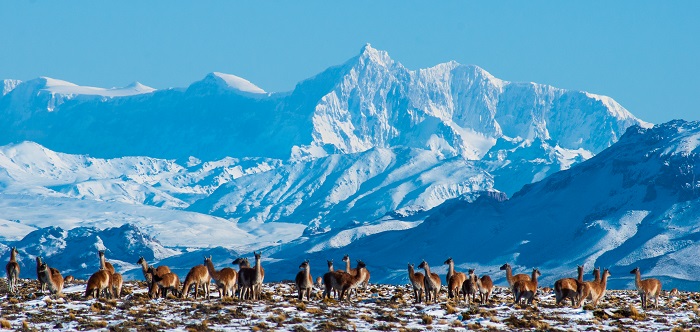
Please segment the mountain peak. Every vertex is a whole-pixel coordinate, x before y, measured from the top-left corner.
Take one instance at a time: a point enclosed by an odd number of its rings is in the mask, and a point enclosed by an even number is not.
[[[370,43],[368,43],[363,46],[359,55],[359,60],[364,63],[369,62],[380,64],[386,66],[393,64],[394,62],[389,56],[388,52],[376,49],[372,47]]]
[[[207,75],[204,80],[216,82],[217,85],[227,88],[237,90],[243,92],[257,94],[263,94],[267,92],[249,81],[245,79],[235,75],[218,72],[212,72]]]

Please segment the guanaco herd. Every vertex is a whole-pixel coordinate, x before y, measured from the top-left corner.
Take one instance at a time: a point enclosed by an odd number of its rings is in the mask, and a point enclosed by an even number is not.
[[[166,266],[151,267],[142,256],[136,263],[141,266],[148,288],[148,294],[151,298],[166,297],[169,293],[176,297],[185,298],[194,290],[194,298],[197,299],[200,287],[206,298],[210,298],[209,285],[213,279],[220,298],[237,296],[242,299],[261,300],[265,271],[261,264],[261,253],[254,252],[255,262],[252,268],[247,258],[237,258],[231,263],[239,267],[238,271],[228,267],[216,270],[212,262],[212,257],[204,257],[204,263],[191,268],[182,284],[178,276]],[[300,264],[295,280],[298,300],[310,300],[314,286],[323,288],[323,298],[337,296],[338,300],[348,299],[361,286],[367,287],[371,275],[363,261],[358,260],[355,268],[351,268],[349,255],[345,255],[342,260],[345,264],[345,270],[334,270],[332,259],[327,262],[328,272],[317,278],[315,284],[310,272],[310,262],[306,260]],[[605,269],[601,277],[600,268],[593,269],[593,281],[583,281],[584,266],[577,266],[577,279],[567,278],[557,280],[553,287],[556,305],[564,304],[567,298],[573,307],[580,308],[587,299],[595,308],[605,293],[610,270]],[[465,273],[455,271],[453,258],[449,258],[443,263],[449,267],[446,277],[448,300],[487,303],[494,288],[493,280],[487,275],[477,277],[472,268]],[[106,261],[104,251],[98,251],[100,268],[88,278],[84,297],[120,298],[123,280],[122,275],[115,272],[114,266]],[[408,274],[416,303],[438,302],[442,279],[430,270],[429,265],[424,259],[417,268],[425,270],[425,274],[415,271],[413,264],[408,263]],[[511,266],[506,263],[499,269],[505,271],[507,283],[516,303],[532,304],[538,292],[538,277],[542,275],[536,267],[530,276],[523,274],[513,275]],[[57,269],[49,267],[40,257],[36,257],[37,278],[42,292],[48,290],[50,294],[61,294],[64,284],[74,281],[72,276],[63,277]],[[635,275],[635,285],[641,299],[642,307],[646,310],[650,297],[653,301],[657,308],[662,286],[658,279],[642,279],[639,267],[629,273]],[[18,251],[13,246],[6,269],[8,290],[12,295],[17,292],[20,269],[17,259]],[[675,287],[669,295],[679,294]]]

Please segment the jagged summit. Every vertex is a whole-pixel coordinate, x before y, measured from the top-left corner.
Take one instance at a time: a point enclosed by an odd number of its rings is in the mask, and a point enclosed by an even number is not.
[[[389,56],[388,52],[380,50],[374,48],[368,43],[362,47],[359,56],[358,54],[358,59],[363,63],[368,61],[386,66],[391,66],[395,61]]]

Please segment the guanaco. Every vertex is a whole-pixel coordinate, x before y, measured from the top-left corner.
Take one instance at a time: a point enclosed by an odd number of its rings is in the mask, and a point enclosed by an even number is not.
[[[41,265],[43,264],[41,256],[37,256],[36,259],[36,265],[37,279],[39,282],[40,287],[40,291],[43,293],[45,292],[47,287],[46,283],[43,278],[42,280]]]
[[[649,297],[653,297],[655,302],[654,307],[658,309],[658,298],[661,292],[662,288],[661,282],[657,279],[652,278],[641,280],[641,274],[640,270],[638,267],[629,272],[631,274],[635,274],[635,285],[640,295],[643,309],[647,310],[647,303]]]
[[[64,278],[64,284],[66,284],[70,283],[74,281],[74,277],[71,275],[69,275]]]
[[[358,273],[357,269],[352,269],[350,265],[351,265],[349,255],[347,254],[343,257],[342,261],[346,263],[346,272],[351,274],[354,275]],[[370,271],[365,268],[362,273],[363,273],[363,288],[366,289],[368,285],[370,277]]]
[[[255,252],[254,250],[255,262],[254,269],[255,273],[252,282],[252,297],[255,301],[261,299],[262,291],[262,286],[264,279],[264,270],[261,265],[261,252]]]
[[[98,298],[103,293],[105,298],[109,295],[110,279],[110,273],[106,270],[99,270],[91,275],[87,283],[85,294],[84,296],[87,297],[91,296],[94,298]]]
[[[470,303],[476,300],[476,293],[478,289],[477,284],[478,280],[476,275],[473,269],[469,269],[465,280],[462,285],[461,290],[464,296],[464,300],[468,303]],[[453,278],[454,280],[454,275]]]
[[[228,267],[225,267],[218,271],[214,267],[212,260],[212,256],[204,257],[204,264],[207,268],[209,274],[214,281],[219,293],[219,298],[223,298],[224,296],[228,296],[233,297],[237,288],[238,280],[237,272],[233,269]]]
[[[581,291],[578,292],[578,303],[576,306],[577,308],[582,306],[585,299],[592,301],[594,309],[605,294],[607,285],[607,278],[611,275],[608,269],[605,269],[603,273],[602,278],[598,281],[592,281],[584,282],[581,287]]]
[[[448,275],[449,277],[447,281],[448,291],[448,299],[456,298],[459,302],[459,295],[462,290],[463,283],[468,279],[465,274],[461,272],[455,272],[454,267],[454,260],[450,257],[443,263],[448,265]],[[465,296],[465,300],[467,300],[466,295]]]
[[[489,300],[490,296],[493,290],[493,282],[489,275],[485,275],[477,279],[477,287],[479,291],[480,295],[480,304],[486,304]]]
[[[557,280],[554,285],[555,299],[555,304],[558,305],[567,299],[570,299],[572,307],[573,305],[574,307],[579,300],[578,296],[580,291],[579,288],[583,287],[583,280],[584,266],[577,266],[578,275],[577,279],[569,278],[565,278]]]
[[[313,279],[310,270],[309,259],[300,264],[299,268],[303,270],[298,272],[295,278],[295,282],[298,292],[298,300],[302,302],[305,294],[308,302],[310,301],[310,297],[313,286]]]
[[[435,273],[430,273],[430,268],[427,262],[424,259],[418,267],[419,268],[423,268],[425,271],[424,286],[426,294],[426,303],[431,302],[429,301],[437,302],[439,298],[439,293],[441,285],[441,281],[439,276]]]
[[[509,285],[509,287],[515,298],[515,291],[513,288],[514,284],[518,281],[530,281],[530,277],[529,276],[525,274],[521,274],[513,275],[511,266],[507,263],[506,263],[500,267],[500,270],[505,270],[506,274],[506,279]]]
[[[111,294],[110,297],[115,298],[119,298],[121,297],[121,293],[123,282],[123,278],[121,274],[117,273],[114,273],[110,275],[110,290]]]
[[[149,294],[151,293],[152,289],[151,290],[152,284],[152,275],[155,274],[159,276],[163,276],[163,275],[171,272],[168,266],[160,266],[154,269],[153,273],[149,273],[149,265],[143,256],[141,256],[136,264],[141,265],[143,275],[149,288],[148,290]],[[158,290],[156,288],[156,293]]]
[[[513,286],[514,293],[515,297],[515,302],[519,303],[524,299],[529,306],[532,302],[537,292],[537,288],[538,284],[537,277],[541,275],[540,271],[536,268],[534,268],[532,274],[531,280],[524,280],[516,281]]]
[[[235,265],[239,265],[238,277],[239,293],[239,299],[247,299],[252,297],[252,288],[253,282],[255,275],[255,270],[250,267],[249,261],[245,258],[241,258],[239,257],[231,263]]]
[[[11,252],[10,259],[6,266],[6,271],[8,282],[8,290],[12,295],[17,291],[17,287],[19,279],[20,271],[20,267],[16,260],[17,259],[18,251],[16,247],[12,247]]]
[[[408,263],[408,271],[409,279],[412,285],[415,303],[420,303],[423,301],[424,285],[424,275],[419,272],[415,272],[413,263]]]
[[[194,285],[194,298],[197,299],[199,287],[203,286],[204,296],[208,299],[210,298],[209,287],[211,276],[209,275],[207,267],[203,265],[198,265],[191,268],[186,277],[183,286],[180,296],[182,298],[187,298],[190,290]]]
[[[180,282],[179,277],[175,274],[170,272],[162,275],[159,275],[154,267],[149,267],[147,273],[151,275],[152,284],[150,287],[149,297],[154,298],[158,297],[158,293],[160,293],[164,299],[167,297],[167,292],[170,291],[176,297],[182,297],[182,294],[180,292]],[[195,297],[197,292],[197,287],[195,284]]]
[[[38,269],[39,277],[40,282],[42,282],[51,294],[56,294],[61,295],[64,283],[64,280],[59,271],[53,268],[49,268],[46,263],[42,263]]]
[[[325,288],[323,295],[323,298],[330,297],[331,288],[337,290],[339,295],[339,299],[341,302],[347,293],[351,290],[360,286],[364,281],[362,271],[366,266],[364,262],[358,261],[356,269],[360,272],[355,275],[352,275],[343,271],[338,271],[328,272],[323,276]],[[346,299],[350,300],[349,295]]]

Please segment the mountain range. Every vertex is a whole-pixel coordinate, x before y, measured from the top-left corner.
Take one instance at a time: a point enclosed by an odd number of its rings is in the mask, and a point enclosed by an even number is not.
[[[633,236],[608,243],[601,239],[614,232],[620,220],[640,224],[668,208],[629,207],[630,202],[611,197],[608,204],[554,190],[566,188],[580,194],[585,189],[563,185],[536,189],[566,174],[577,174],[577,180],[592,186],[596,175],[608,192],[625,193],[625,186],[648,186],[641,177],[621,183],[612,181],[619,173],[596,174],[579,171],[584,165],[616,163],[620,153],[609,155],[627,137],[644,137],[664,126],[674,126],[693,133],[694,123],[672,123],[652,128],[609,97],[533,83],[515,83],[497,79],[479,67],[448,62],[427,69],[409,70],[385,53],[366,44],[357,56],[298,84],[292,92],[270,93],[240,77],[214,72],[187,87],[158,90],[136,83],[120,88],[85,87],[45,77],[24,82],[4,79],[0,107],[0,211],[1,241],[6,245],[20,242],[32,232],[47,233],[85,228],[80,234],[93,234],[129,225],[163,247],[168,254],[152,257],[177,264],[179,256],[182,264],[199,263],[193,252],[227,252],[239,254],[262,248],[278,266],[292,260],[346,250],[373,253],[375,247],[393,238],[424,237],[425,257],[434,257],[428,249],[447,243],[442,253],[487,268],[506,258],[523,265],[541,264],[561,273],[581,258],[590,264],[630,265],[649,255],[644,243]],[[450,232],[450,236],[509,230],[514,223],[538,228],[547,224],[567,225],[585,235],[587,245],[623,246],[631,238],[627,261],[602,249],[600,255],[564,253],[545,261],[525,258],[545,237],[521,238],[519,227],[506,234],[494,254],[479,257],[465,253],[463,248],[428,235]],[[687,273],[673,272],[647,257],[645,266],[675,282],[695,279]],[[378,281],[401,282],[401,264],[376,275]],[[403,262],[400,245],[375,260]],[[123,269],[134,268],[131,257],[115,249],[115,259],[126,262]],[[680,202],[659,188],[655,200]],[[487,226],[466,229],[466,220],[474,220]],[[286,279],[286,274],[272,272],[271,278]],[[652,257],[670,258],[674,250]],[[27,248],[26,254],[37,255],[42,251]],[[581,223],[596,223],[583,232]],[[612,216],[612,210],[632,213]],[[97,247],[93,238],[82,242]],[[549,208],[540,199],[548,196]],[[555,223],[546,216],[560,216]]]

